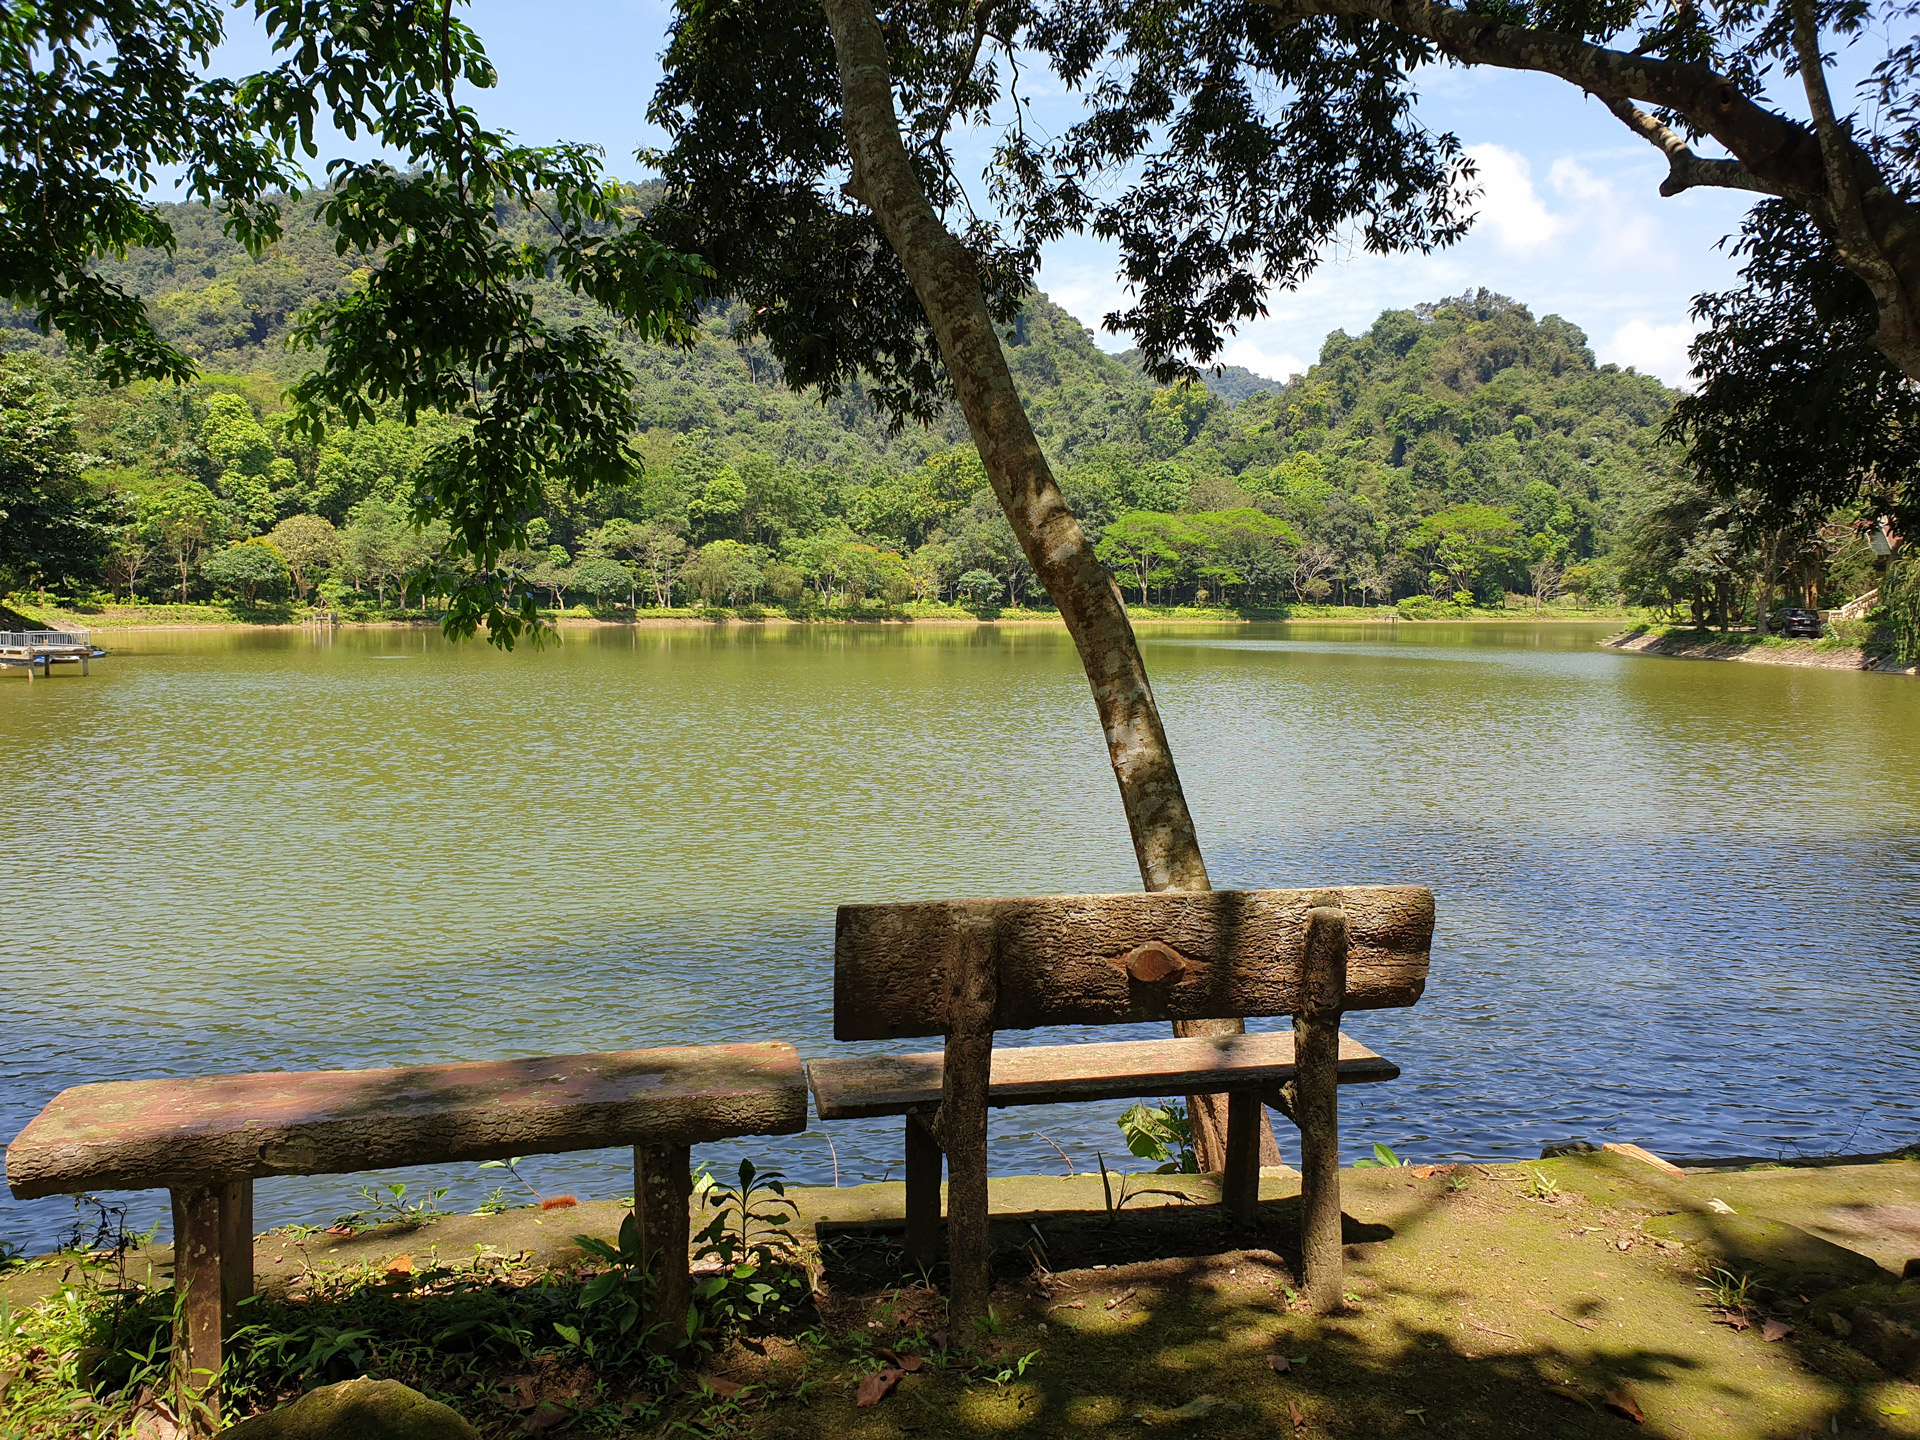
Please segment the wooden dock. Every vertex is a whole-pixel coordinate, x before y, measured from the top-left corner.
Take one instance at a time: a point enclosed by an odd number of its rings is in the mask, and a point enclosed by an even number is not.
[[[55,664],[79,664],[83,675],[88,674],[90,660],[106,654],[91,642],[90,631],[30,631],[26,632],[0,632],[0,669],[26,668],[30,680],[37,671],[50,675]]]

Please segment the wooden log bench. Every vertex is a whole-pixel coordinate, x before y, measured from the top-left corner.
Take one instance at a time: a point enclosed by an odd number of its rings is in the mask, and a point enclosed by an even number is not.
[[[1260,1106],[1270,1104],[1295,1121],[1301,1132],[1303,1253],[1308,1300],[1322,1310],[1337,1305],[1342,1288],[1336,1085],[1394,1079],[1398,1067],[1339,1032],[1344,1011],[1411,1006],[1424,991],[1434,917],[1432,894],[1420,887],[1346,887],[1341,889],[1042,897],[841,907],[836,927],[835,1038],[848,1042],[943,1035],[940,1054],[814,1059],[808,1075],[821,1119],[905,1115],[908,1246],[923,1263],[940,1249],[941,1164],[948,1172],[946,1237],[955,1325],[984,1316],[988,1283],[986,1110],[994,1106],[1185,1094],[1228,1094],[1228,1146],[1221,1195],[1231,1217],[1250,1223],[1258,1206]],[[1294,1033],[994,1049],[991,1037],[1001,1029],[1291,1015]]]
[[[216,1414],[223,1343],[239,1301],[253,1294],[253,1182],[265,1176],[330,1174],[453,1161],[475,1161],[627,1145],[635,1147],[634,1214],[655,1281],[655,1305],[666,1335],[677,1337],[689,1302],[690,1145],[738,1136],[800,1133],[807,1123],[803,1069],[793,1046],[772,1042],[596,1053],[360,1071],[266,1073],[89,1084],[58,1094],[7,1148],[8,1188],[20,1199],[102,1190],[166,1188],[172,1193],[176,1288],[182,1291],[173,1351],[177,1379]]]

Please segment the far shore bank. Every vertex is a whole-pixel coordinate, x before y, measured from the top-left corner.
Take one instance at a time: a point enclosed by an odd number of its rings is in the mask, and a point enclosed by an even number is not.
[[[1902,666],[1892,657],[1870,654],[1861,647],[1834,644],[1830,641],[1798,640],[1781,637],[1760,637],[1749,632],[1722,633],[1701,629],[1652,629],[1641,631],[1629,630],[1600,642],[1606,647],[1630,652],[1693,660],[1713,660],[1908,675],[1920,674],[1920,666]]]
[[[609,616],[562,612],[541,617],[557,629],[677,629],[831,627],[1065,627],[1056,611],[971,612],[952,607],[890,613],[793,616],[775,611],[661,612]],[[1391,625],[1477,624],[1602,624],[1634,619],[1634,613],[1623,609],[1477,610],[1437,615],[1406,615],[1393,608],[1316,606],[1276,611],[1131,608],[1129,614],[1135,627],[1274,624],[1291,623]],[[315,624],[309,611],[264,618],[243,618],[216,606],[110,606],[97,611],[49,610],[16,614],[22,622],[49,628],[78,628],[102,634],[232,630],[295,631]],[[336,620],[332,628],[359,630],[439,628],[439,619],[425,614]]]

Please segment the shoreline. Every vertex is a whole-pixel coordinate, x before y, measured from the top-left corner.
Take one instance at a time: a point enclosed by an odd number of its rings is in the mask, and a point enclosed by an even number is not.
[[[568,615],[544,617],[555,629],[628,629],[632,630],[830,627],[1047,627],[1065,629],[1065,621],[1055,612],[1032,612],[1006,615],[971,615],[963,614],[796,617],[780,614],[715,616],[659,614],[620,618]],[[1281,624],[1412,625],[1597,625],[1621,622],[1621,611],[1534,614],[1530,612],[1486,612],[1469,615],[1413,619],[1389,611],[1244,616],[1229,612],[1162,614],[1129,612],[1134,627],[1173,627]],[[257,621],[234,619],[156,619],[150,623],[59,612],[60,624],[97,635],[207,631],[296,631],[308,627],[307,620]],[[439,630],[439,621],[425,618],[340,621],[329,628],[340,630]]]
[[[1890,657],[1871,656],[1861,647],[1818,648],[1819,642],[1793,640],[1769,645],[1747,634],[1713,639],[1707,631],[1664,632],[1651,630],[1639,633],[1623,632],[1601,642],[1603,648],[1675,659],[1721,661],[1840,670],[1889,675],[1920,675],[1920,666],[1901,666]]]

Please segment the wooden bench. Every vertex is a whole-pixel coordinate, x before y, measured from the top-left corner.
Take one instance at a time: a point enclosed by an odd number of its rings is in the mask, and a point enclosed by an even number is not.
[[[58,1094],[7,1148],[7,1184],[18,1199],[105,1189],[169,1189],[173,1205],[176,1286],[182,1293],[174,1347],[176,1374],[216,1410],[222,1343],[238,1302],[253,1293],[253,1182],[262,1176],[322,1174],[633,1145],[635,1161],[634,1213],[655,1280],[656,1311],[676,1338],[691,1295],[688,1272],[690,1145],[743,1135],[796,1133],[806,1129],[806,1096],[799,1054],[784,1042],[597,1053],[361,1071],[250,1074],[82,1085]]]
[[[1336,1084],[1392,1079],[1398,1068],[1338,1031],[1343,1011],[1412,1006],[1424,991],[1434,917],[1431,892],[1416,886],[1313,890],[1062,896],[841,907],[836,927],[835,1038],[851,1041],[942,1035],[942,1054],[813,1060],[808,1074],[820,1118],[905,1115],[908,1248],[924,1261],[938,1250],[942,1161],[949,1173],[947,1234],[954,1326],[984,1316],[988,1286],[986,1112],[992,1106],[1184,1093],[1229,1095],[1228,1144],[1222,1194],[1230,1215],[1251,1222],[1258,1202],[1260,1111],[1268,1103],[1293,1119],[1301,1131],[1303,1252],[1308,1300],[1321,1310],[1337,1305],[1342,1285]],[[1293,1034],[1231,1036],[994,1050],[992,1034],[1005,1029],[1292,1015]]]

